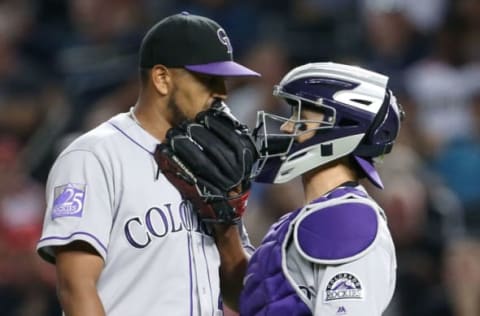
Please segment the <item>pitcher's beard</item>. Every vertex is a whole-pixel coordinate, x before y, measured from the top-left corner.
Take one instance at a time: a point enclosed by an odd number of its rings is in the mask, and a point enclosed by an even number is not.
[[[167,104],[167,109],[168,109],[171,116],[171,122],[172,126],[177,126],[182,122],[188,119],[188,118],[185,113],[181,110],[180,106],[176,103],[175,98],[176,93],[176,89],[175,87],[172,96],[169,100]]]

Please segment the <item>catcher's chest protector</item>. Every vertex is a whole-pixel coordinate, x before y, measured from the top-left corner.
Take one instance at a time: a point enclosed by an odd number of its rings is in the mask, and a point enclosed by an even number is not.
[[[282,261],[286,256],[286,248],[293,242],[293,238],[299,239],[299,247],[306,251],[306,255],[310,261],[322,264],[337,263],[342,263],[360,255],[371,246],[376,235],[377,228],[376,216],[368,223],[363,224],[363,235],[368,236],[368,243],[363,243],[364,240],[345,246],[347,251],[332,251],[328,244],[322,243],[321,239],[306,241],[302,238],[311,234],[302,235],[301,230],[293,234],[292,227],[310,224],[322,230],[340,220],[346,209],[333,210],[320,209],[307,213],[315,216],[302,216],[303,208],[284,216],[272,227],[251,259],[249,265],[244,282],[244,288],[240,300],[240,308],[241,316],[290,315],[288,316],[312,315],[312,311],[297,293],[301,290],[285,276],[286,272],[282,269],[287,263]],[[346,198],[352,195],[365,198],[366,194],[362,191],[351,187],[342,187],[333,191],[328,195],[317,199],[315,203],[325,202],[330,203],[334,200]],[[329,219],[315,215],[324,214],[331,214],[332,210],[337,214]],[[322,258],[324,253],[334,253],[336,258],[332,259]],[[310,258],[309,253],[317,254],[316,258]],[[371,212],[366,210],[365,215]],[[357,208],[356,212],[362,210]]]
[[[240,316],[267,315],[289,315],[293,316],[312,315],[306,304],[301,300],[292,286],[287,280],[282,270],[281,248],[291,222],[301,210],[297,210],[281,219],[278,223],[274,225],[264,239],[260,248],[255,252],[250,261],[248,270],[244,281],[245,285],[240,300]]]

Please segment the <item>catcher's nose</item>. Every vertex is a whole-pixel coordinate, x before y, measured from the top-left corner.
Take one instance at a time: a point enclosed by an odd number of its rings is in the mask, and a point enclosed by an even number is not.
[[[289,120],[287,120],[280,126],[280,130],[285,133],[288,134],[293,134],[295,129],[295,125],[293,121]]]

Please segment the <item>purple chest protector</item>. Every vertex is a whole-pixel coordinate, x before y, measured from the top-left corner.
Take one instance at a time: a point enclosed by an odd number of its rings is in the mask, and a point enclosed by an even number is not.
[[[373,243],[376,237],[378,228],[378,220],[377,211],[367,204],[358,202],[354,197],[367,198],[366,193],[354,187],[340,187],[316,200],[312,204],[325,202],[329,206],[329,201],[344,199],[345,203],[335,204],[331,206],[312,208],[312,211],[304,212],[300,209],[286,215],[274,224],[250,260],[244,283],[244,288],[240,298],[240,316],[288,315],[292,316],[311,315],[312,313],[307,305],[298,294],[297,286],[293,284],[286,278],[282,265],[286,266],[284,259],[287,246],[294,242],[297,248],[306,259],[314,263],[329,264],[345,262],[345,257],[353,260],[364,253]]]

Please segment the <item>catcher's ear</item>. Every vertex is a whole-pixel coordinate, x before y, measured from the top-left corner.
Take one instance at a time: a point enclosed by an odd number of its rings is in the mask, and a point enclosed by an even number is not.
[[[168,68],[163,65],[155,65],[152,69],[151,73],[151,77],[153,85],[159,94],[163,95],[167,95],[168,93],[171,82],[171,79],[170,74]]]

